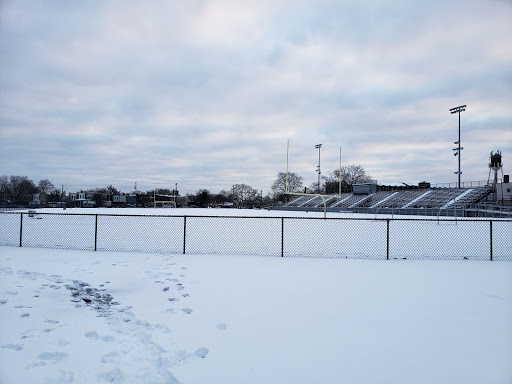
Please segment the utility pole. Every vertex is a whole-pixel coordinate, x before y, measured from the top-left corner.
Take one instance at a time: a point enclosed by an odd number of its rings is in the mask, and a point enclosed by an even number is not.
[[[460,113],[464,111],[465,111],[466,105],[456,107],[452,108],[448,111],[452,114],[458,113],[458,141],[457,141],[453,143],[458,145],[458,147],[453,149],[454,152],[455,150],[454,156],[458,156],[458,172],[453,172],[458,175],[458,188],[462,187],[461,186],[461,150],[465,149],[461,146],[461,138],[460,117]]]

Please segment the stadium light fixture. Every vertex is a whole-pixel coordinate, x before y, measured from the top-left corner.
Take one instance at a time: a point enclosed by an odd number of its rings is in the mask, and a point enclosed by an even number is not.
[[[454,142],[454,144],[458,144],[458,147],[453,149],[455,151],[454,156],[458,156],[458,172],[453,172],[458,175],[458,188],[460,188],[461,184],[461,150],[465,149],[461,146],[461,140],[460,135],[461,137],[460,120],[460,113],[466,110],[466,105],[456,107],[452,108],[448,111],[452,114],[458,113],[459,117],[458,134],[458,141]]]

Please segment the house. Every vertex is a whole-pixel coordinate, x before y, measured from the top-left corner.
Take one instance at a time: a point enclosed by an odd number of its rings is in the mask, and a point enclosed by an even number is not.
[[[96,207],[95,194],[91,191],[86,192],[80,191],[81,192],[69,193],[68,198],[68,203],[69,207],[74,207],[87,208]]]
[[[112,195],[112,206],[115,207],[126,207],[127,201],[127,195],[123,194],[119,194],[115,195]]]
[[[31,208],[35,208],[48,207],[51,200],[53,196],[46,193],[36,193],[32,195],[32,199],[29,203],[29,207]]]

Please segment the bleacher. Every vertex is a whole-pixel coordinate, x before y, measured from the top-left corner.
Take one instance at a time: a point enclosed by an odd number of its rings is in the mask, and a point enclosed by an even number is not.
[[[353,196],[351,193],[344,193],[340,195],[342,196],[340,197],[338,197],[333,200],[331,200],[328,206],[329,207],[337,207],[341,206],[342,203]]]
[[[486,187],[471,188],[468,193],[456,200],[456,205],[466,208],[479,202],[494,190],[492,189],[494,188],[486,186]],[[448,208],[455,203],[451,202],[448,204]]]
[[[299,196],[299,197],[292,200],[286,204],[285,205],[285,206],[292,207],[298,207],[300,206],[311,199],[311,197],[309,196]]]
[[[402,208],[422,195],[427,191],[423,190],[402,190],[400,191],[395,191],[394,195],[382,202],[382,204],[377,203],[373,204],[380,208]]]
[[[458,196],[465,192],[465,189],[449,188],[444,188],[440,189],[432,189],[430,193],[426,194],[421,198],[416,201],[406,208],[441,208],[447,204]]]
[[[364,207],[371,208],[371,207],[379,205],[384,202],[388,200],[386,199],[397,192],[391,191],[380,191],[375,193],[371,194],[365,199],[358,202],[356,206],[359,207]]]
[[[334,207],[347,208],[352,207],[362,202],[363,200],[368,198],[368,195],[356,195],[350,194],[347,198],[341,199],[337,202],[334,203],[330,206]]]
[[[483,199],[493,190],[492,187],[484,186],[486,187],[464,188],[434,188],[379,191],[375,193],[365,194],[359,194],[345,193],[340,196],[336,195],[325,197],[326,206],[330,211],[343,210],[350,210],[369,213],[389,209],[413,212],[415,210],[427,210],[430,212],[437,212],[441,210],[454,209],[464,209],[479,203]],[[297,209],[301,210],[314,209],[323,209],[323,201],[321,197],[315,196],[299,196],[279,208],[282,209]]]

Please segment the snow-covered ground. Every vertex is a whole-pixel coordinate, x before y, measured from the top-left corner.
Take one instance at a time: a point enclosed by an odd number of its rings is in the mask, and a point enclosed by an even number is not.
[[[185,383],[465,383],[511,384],[512,377],[512,263],[503,261],[457,260],[350,260],[339,258],[290,258],[211,254],[172,254],[4,247],[0,248],[0,383]],[[180,210],[166,209],[178,215]]]
[[[2,247],[0,261],[0,382],[7,384],[26,383],[343,383],[471,383],[507,384],[512,380],[512,263],[480,261],[345,260],[341,259],[273,258],[250,256],[178,255],[77,251]]]

